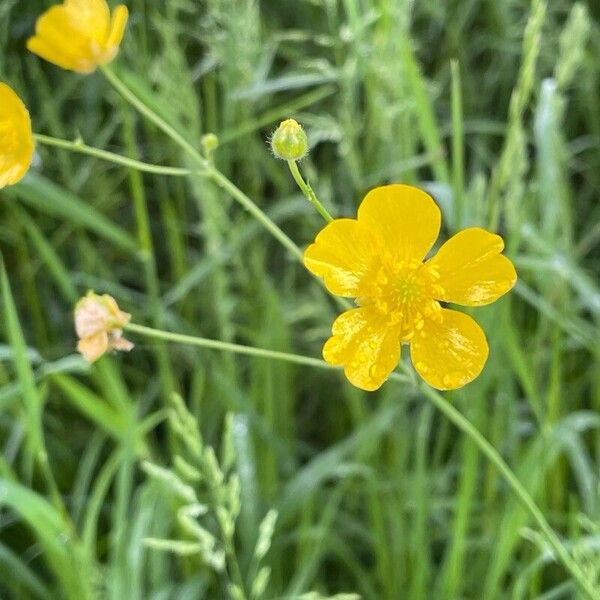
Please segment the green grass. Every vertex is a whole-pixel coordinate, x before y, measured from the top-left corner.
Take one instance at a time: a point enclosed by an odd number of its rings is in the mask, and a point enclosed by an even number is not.
[[[600,107],[600,11],[596,2],[501,0],[301,0],[294,2],[235,0],[128,1],[132,19],[113,72],[174,132],[200,151],[202,135],[215,132],[222,143],[213,155],[222,179],[147,173],[40,144],[34,168],[21,184],[0,192],[0,249],[3,257],[0,362],[0,599],[72,599],[322,598],[408,599],[572,599],[581,595],[540,529],[492,462],[450,421],[430,393],[410,380],[390,381],[375,395],[351,387],[337,371],[137,337],[133,353],[105,357],[91,368],[76,354],[71,307],[90,288],[113,295],[136,323],[180,333],[317,358],[339,306],[303,268],[282,237],[276,239],[239,202],[253,201],[301,249],[312,240],[323,221],[296,187],[285,163],[272,157],[265,141],[280,120],[293,116],[305,126],[313,149],[300,169],[332,215],[353,215],[366,190],[393,180],[422,186],[436,196],[444,215],[443,240],[464,226],[477,225],[500,231],[520,275],[516,289],[500,301],[475,313],[490,341],[490,358],[480,379],[444,397],[492,443],[533,498],[593,586],[600,587]],[[51,1],[7,0],[0,4],[0,78],[16,88],[28,106],[37,133],[73,140],[153,164],[195,170],[194,158],[114,91],[100,72],[86,77],[64,72],[27,53],[23,45],[38,15]]]

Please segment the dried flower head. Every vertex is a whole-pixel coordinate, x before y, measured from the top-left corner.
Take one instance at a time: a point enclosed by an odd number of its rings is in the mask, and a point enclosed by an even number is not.
[[[425,260],[439,233],[441,222],[440,210],[431,197],[420,189],[406,185],[387,185],[370,191],[359,206],[357,219],[337,219],[329,223],[317,236],[304,255],[305,266],[314,274],[321,277],[330,292],[341,296],[357,298],[358,307],[343,313],[333,322],[332,337],[324,344],[323,355],[327,362],[343,366],[347,377],[352,384],[365,390],[374,390],[380,387],[399,362],[401,344],[409,344],[412,361],[417,372],[433,387],[444,390],[462,387],[479,375],[487,359],[488,345],[484,332],[469,315],[442,307],[446,302],[470,306],[481,306],[495,301],[514,286],[517,276],[512,262],[501,254],[504,244],[501,237],[479,228],[468,228],[451,237],[431,259]]]
[[[99,359],[103,354],[110,350],[130,351],[135,345],[122,337],[122,329],[131,320],[131,315],[120,310],[114,298],[107,294],[100,296],[89,290],[86,296],[80,299],[75,306],[74,315],[76,332],[79,339],[77,348],[86,360],[92,363]]]
[[[34,144],[29,114],[24,104],[15,92],[6,84],[0,82],[0,188],[15,184],[23,178],[30,166],[34,149]]]
[[[62,5],[52,6],[37,19],[35,35],[27,41],[27,48],[42,58],[62,68],[84,74],[92,73],[98,66],[110,63],[117,54],[123,37],[128,17],[128,11],[125,5],[116,6],[112,16],[106,0],[65,0]]]

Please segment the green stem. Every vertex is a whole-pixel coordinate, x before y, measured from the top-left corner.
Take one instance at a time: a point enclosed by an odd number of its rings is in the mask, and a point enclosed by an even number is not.
[[[112,70],[110,66],[105,65],[100,67],[103,73],[111,85],[133,106],[144,116],[152,122],[182,148],[200,167],[205,168],[207,163],[198,150],[193,147],[188,141],[161,117],[150,108],[133,92],[128,88]]]
[[[452,162],[453,178],[454,200],[454,226],[456,230],[460,229],[462,225],[463,215],[464,191],[464,143],[463,120],[463,110],[462,95],[459,64],[457,60],[451,60],[451,90],[452,124]]]
[[[576,581],[583,593],[591,600],[598,599],[598,592],[582,571],[577,563],[572,557],[550,525],[541,510],[514,473],[498,452],[470,421],[465,417],[440,394],[425,384],[417,385],[425,396],[459,429],[469,437],[499,472],[508,484],[517,499],[531,516],[554,551],[559,560]]]
[[[205,158],[171,126],[161,117],[139,99],[118,77],[108,66],[102,66],[102,71],[113,87],[144,116],[156,125],[187,153],[202,169],[204,175],[208,176],[220,187],[228,193],[259,222],[285,247],[299,260],[302,261],[302,251],[252,200]]]
[[[332,369],[336,370],[339,368],[327,363],[323,360],[305,356],[258,348],[199,337],[169,332],[155,329],[133,323],[129,323],[124,329],[150,338],[168,341],[174,343],[184,344],[257,357],[282,361],[324,369]]]
[[[287,161],[291,173],[294,179],[306,197],[310,201],[326,222],[330,222],[334,219],[318,199],[313,189],[304,179],[301,174],[296,161],[292,160]]]
[[[209,167],[206,173],[218,186],[229,194],[244,208],[276,239],[302,263],[303,254],[301,250],[290,237],[286,234],[241,190],[219,171],[213,167]]]
[[[152,236],[150,216],[142,175],[139,171],[129,170],[129,176],[131,195],[133,201],[137,232],[145,280],[145,287],[148,294],[148,303],[154,326],[162,327],[163,312],[160,300],[160,284]],[[166,348],[161,344],[157,344],[155,353],[160,381],[162,385],[165,402],[176,387],[174,377]],[[138,152],[135,130],[134,112],[126,103],[122,102],[123,141],[128,154],[135,156]]]
[[[34,139],[41,144],[60,148],[69,151],[89,155],[99,159],[135,169],[139,171],[161,175],[174,176],[186,176],[191,174],[192,170],[180,168],[156,165],[129,158],[124,156],[87,145],[80,141],[70,141],[40,134],[33,134]]]
[[[498,452],[473,424],[439,393],[425,384],[417,382],[410,374],[409,370],[406,366],[403,373],[394,373],[390,376],[391,380],[404,383],[411,382],[433,403],[436,408],[470,439],[498,471],[508,484],[517,499],[531,516],[565,568],[574,578],[584,594],[591,600],[597,599],[597,592],[563,544],[546,519],[541,510],[514,473]],[[130,331],[152,338],[224,351],[305,365],[319,368],[336,370],[338,369],[322,360],[309,357],[257,348],[158,330],[131,323],[124,327]]]

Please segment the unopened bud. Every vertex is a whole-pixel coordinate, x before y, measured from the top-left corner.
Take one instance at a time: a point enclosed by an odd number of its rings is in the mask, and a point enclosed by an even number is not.
[[[271,138],[271,147],[274,154],[277,158],[296,161],[301,159],[308,153],[308,140],[305,132],[301,125],[293,119],[287,119],[281,123]]]
[[[215,150],[216,150],[219,144],[219,140],[217,136],[213,133],[209,133],[202,136],[201,140],[201,144],[205,155],[209,155]]]

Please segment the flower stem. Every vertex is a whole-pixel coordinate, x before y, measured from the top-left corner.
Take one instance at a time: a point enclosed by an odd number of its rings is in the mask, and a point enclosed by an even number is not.
[[[598,597],[593,585],[587,578],[552,528],[539,507],[512,470],[493,446],[468,419],[439,393],[425,384],[416,382],[405,367],[405,373],[394,372],[390,377],[391,380],[403,383],[409,382],[417,387],[434,405],[447,418],[474,443],[486,458],[491,462],[508,484],[516,498],[531,516],[565,568],[574,578],[584,594],[591,600]],[[322,360],[300,355],[269,350],[158,330],[131,323],[125,329],[150,338],[191,345],[298,364],[324,369],[338,370],[338,368],[329,364]]]
[[[121,80],[108,65],[99,67],[109,82],[126,100],[174,141],[201,167],[206,167],[208,162],[202,156],[199,151],[195,148],[179,133],[161,117],[150,108],[132,91]]]
[[[587,578],[550,525],[539,507],[512,470],[493,446],[479,431],[474,425],[440,394],[425,384],[421,384],[417,386],[428,399],[459,429],[472,440],[479,449],[501,474],[518,500],[536,522],[542,533],[560,561],[569,573],[573,576],[583,593],[591,600],[598,599],[598,591],[595,587]]]
[[[129,323],[123,328],[129,331],[150,338],[168,341],[174,343],[183,344],[263,358],[276,360],[324,369],[336,370],[339,368],[325,362],[324,360],[288,353],[264,349],[199,337],[169,332],[140,325],[133,323]]]
[[[300,261],[302,261],[302,251],[250,198],[206,159],[180,134],[161,117],[150,108],[130,90],[108,66],[102,66],[102,71],[111,85],[133,106],[144,116],[156,125],[187,153],[202,169],[201,174],[209,177],[220,187],[229,194],[261,224],[276,239]]]
[[[326,222],[330,222],[334,219],[318,199],[313,189],[304,179],[301,174],[296,161],[294,160],[288,160],[287,162],[291,173],[294,179],[306,197],[310,201]]]
[[[33,134],[34,139],[41,144],[60,148],[69,151],[89,155],[99,159],[144,172],[162,175],[173,176],[185,176],[189,175],[193,172],[188,169],[156,165],[129,158],[124,156],[87,145],[80,141],[70,141],[40,134]]]
[[[284,232],[241,190],[217,169],[213,167],[209,167],[205,174],[214,181],[217,185],[231,196],[257,220],[263,227],[301,262],[304,254],[291,238]]]

